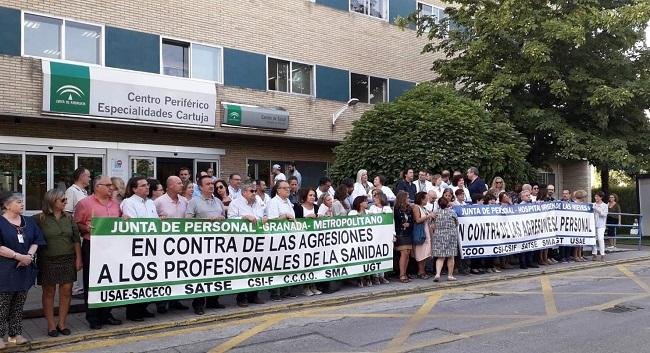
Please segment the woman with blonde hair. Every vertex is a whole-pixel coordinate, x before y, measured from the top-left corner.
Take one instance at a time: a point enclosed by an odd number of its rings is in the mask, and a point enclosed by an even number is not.
[[[38,264],[39,272],[37,276],[37,283],[43,287],[42,300],[43,310],[47,323],[47,336],[54,337],[60,335],[70,335],[70,331],[66,326],[66,320],[70,305],[72,293],[72,286],[77,277],[77,272],[81,270],[82,266],[80,233],[77,225],[72,218],[64,210],[66,199],[62,189],[52,189],[47,191],[43,199],[42,212],[33,216],[34,221],[38,224],[42,231],[48,245],[38,249]],[[59,288],[59,319],[56,325],[54,319],[54,301],[57,284]]]
[[[120,203],[124,200],[126,192],[126,187],[125,183],[123,179],[119,177],[111,177],[111,182],[113,185],[114,190],[112,196],[115,201],[119,203]]]
[[[360,169],[357,174],[356,183],[354,183],[354,188],[350,198],[353,200],[359,196],[369,196],[374,187],[373,183],[368,181],[368,172],[364,169]]]
[[[493,180],[491,186],[488,192],[492,192],[498,199],[498,197],[501,193],[506,191],[506,188],[504,179],[498,176],[496,176]]]

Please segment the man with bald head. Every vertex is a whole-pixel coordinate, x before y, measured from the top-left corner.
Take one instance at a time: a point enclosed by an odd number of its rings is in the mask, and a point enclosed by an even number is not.
[[[187,209],[188,203],[187,199],[180,194],[183,187],[183,183],[180,177],[174,176],[167,177],[166,186],[166,193],[161,196],[154,201],[158,215],[165,218],[184,218]],[[185,310],[189,309],[189,307],[184,305],[178,300],[174,300],[172,301],[160,301],[156,303],[158,313],[162,314],[167,312],[169,307],[170,309]]]
[[[123,323],[112,316],[110,308],[101,308],[91,309],[87,305],[89,277],[91,238],[91,221],[93,217],[121,217],[120,204],[112,198],[113,190],[113,185],[109,177],[105,176],[98,176],[93,180],[94,190],[94,194],[83,199],[77,203],[74,212],[74,220],[77,224],[83,238],[82,247],[82,251],[84,286],[85,300],[86,310],[85,315],[91,329],[100,329],[104,324],[113,325],[119,325]]]
[[[154,201],[159,217],[172,218],[184,218],[187,209],[188,201],[180,194],[183,186],[182,181],[178,176],[171,176],[167,178],[166,185],[166,193]]]

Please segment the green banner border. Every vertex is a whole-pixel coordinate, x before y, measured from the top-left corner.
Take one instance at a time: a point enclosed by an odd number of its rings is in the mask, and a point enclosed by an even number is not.
[[[325,219],[316,219],[306,218],[295,221],[277,220],[270,220],[266,223],[275,224],[284,224],[297,222],[306,224],[306,228],[302,230],[288,231],[265,231],[259,222],[255,227],[255,232],[241,232],[237,233],[232,231],[224,232],[207,231],[203,232],[160,232],[155,234],[176,235],[230,235],[234,236],[241,235],[250,235],[283,234],[297,232],[317,232],[340,229],[350,229],[393,224],[393,213],[378,214],[358,216],[349,216],[329,217]],[[137,223],[145,221],[155,223],[160,230],[162,222],[179,222],[183,224],[192,222],[197,223],[213,222],[226,223],[244,223],[251,224],[246,220],[234,220],[210,221],[205,219],[183,218],[173,218],[162,220],[158,218],[142,218],[125,220],[122,218],[111,218],[97,217],[92,219],[91,236],[127,236],[152,235],[152,233],[146,231],[122,233],[112,233],[114,222]],[[345,225],[338,227],[327,227],[314,229],[314,222],[344,220],[349,221],[352,219],[365,219],[373,217],[382,217],[381,223],[367,224],[358,224],[349,226]]]
[[[215,282],[251,278],[298,274],[317,271],[354,266],[363,265],[377,262],[392,261],[394,257],[388,257],[351,263],[327,266],[304,270],[281,272],[274,272],[266,274],[244,275],[225,277],[210,278],[202,279],[169,281],[138,284],[126,284],[109,286],[89,287],[89,291],[93,292],[98,291],[124,289],[155,287],[165,285],[193,284]]]
[[[356,274],[331,278],[301,281],[294,284],[283,284],[251,288],[239,289],[214,293],[203,293],[153,298],[146,298],[112,302],[104,303],[89,303],[87,307],[92,308],[112,307],[140,303],[150,303],[159,301],[180,300],[204,297],[221,296],[253,291],[260,291],[283,287],[292,287],[312,283],[336,281],[375,274],[390,272],[387,270],[377,270],[360,274]],[[256,276],[260,278],[265,276]]]

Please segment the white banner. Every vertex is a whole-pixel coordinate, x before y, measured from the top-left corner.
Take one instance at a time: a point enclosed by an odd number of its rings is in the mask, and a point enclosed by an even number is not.
[[[459,222],[459,236],[462,257],[468,258],[499,256],[559,246],[579,246],[595,244],[595,221],[592,204],[582,203],[556,202],[520,204],[522,205],[480,205],[458,206],[454,208],[458,216]]]
[[[300,284],[335,280],[388,271],[393,267],[393,219],[391,214],[320,219],[301,219],[294,222],[282,221],[270,221],[264,225],[253,226],[249,221],[229,220],[221,222],[189,219],[171,219],[123,220],[119,218],[101,218],[93,220],[88,302],[91,307],[111,306],[160,300],[179,299],[228,294]]]

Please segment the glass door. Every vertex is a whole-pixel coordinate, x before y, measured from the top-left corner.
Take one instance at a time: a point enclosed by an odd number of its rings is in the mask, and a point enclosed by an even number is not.
[[[25,163],[25,210],[30,211],[40,210],[42,207],[42,200],[48,188],[48,154],[26,154]]]
[[[52,176],[50,180],[52,180],[51,187],[60,189],[65,191],[69,187],[74,183],[73,177],[73,173],[75,169],[75,155],[53,155],[52,162],[52,168],[49,169],[52,171]]]
[[[9,192],[13,194],[22,194],[23,178],[23,154],[5,153],[0,153],[0,192],[4,193]]]
[[[84,167],[90,171],[91,178],[91,182],[87,189],[90,195],[93,191],[93,184],[92,180],[96,177],[104,174],[104,160],[103,156],[83,155],[76,155],[77,160],[76,167]]]
[[[149,178],[156,178],[156,158],[152,157],[130,157],[131,173],[131,177],[142,176]]]
[[[218,162],[216,161],[202,160],[195,160],[195,166],[194,170],[195,170],[197,174],[203,171],[208,172],[208,176],[210,174],[208,169],[212,169],[212,176],[218,178],[216,179],[220,179],[220,175],[218,167]]]

